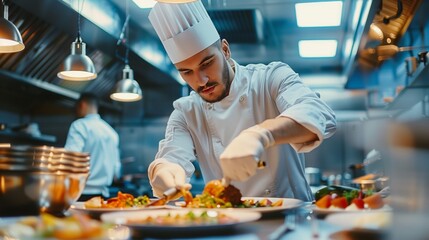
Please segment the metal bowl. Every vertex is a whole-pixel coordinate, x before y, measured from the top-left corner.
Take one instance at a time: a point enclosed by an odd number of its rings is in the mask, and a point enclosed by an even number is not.
[[[62,172],[58,173],[37,171],[5,171],[0,170],[0,216],[12,216],[35,215],[45,212],[60,216],[64,214],[69,208],[80,196],[85,186],[86,181],[89,173],[72,173]]]

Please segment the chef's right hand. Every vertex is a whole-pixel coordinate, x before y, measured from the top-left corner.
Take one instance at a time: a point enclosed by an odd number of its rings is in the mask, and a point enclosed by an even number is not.
[[[186,174],[183,168],[179,164],[164,161],[156,165],[151,176],[150,183],[152,187],[153,193],[154,196],[159,198],[163,197],[163,193],[167,190],[171,188],[184,188],[188,190],[191,188],[191,185],[186,183]],[[176,196],[173,196],[172,199],[180,198],[181,194],[176,194]]]

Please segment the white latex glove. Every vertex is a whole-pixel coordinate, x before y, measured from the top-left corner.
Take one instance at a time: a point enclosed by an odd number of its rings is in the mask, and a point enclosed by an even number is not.
[[[254,126],[244,130],[229,144],[220,156],[220,163],[225,178],[233,180],[243,181],[255,174],[257,169],[260,158],[265,149],[275,144],[274,139],[270,131],[257,125]]]
[[[188,190],[191,188],[191,185],[186,183],[186,174],[183,168],[179,164],[163,161],[155,166],[152,175],[151,173],[150,183],[152,187],[153,193],[154,196],[159,198],[163,197],[164,192],[171,188],[175,188],[179,189],[184,188]],[[178,199],[181,195],[177,194],[170,199]]]

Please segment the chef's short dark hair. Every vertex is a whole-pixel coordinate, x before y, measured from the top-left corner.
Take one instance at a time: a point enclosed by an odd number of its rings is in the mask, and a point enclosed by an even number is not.
[[[98,98],[95,94],[87,92],[83,93],[82,92],[79,98],[78,102],[85,102],[91,105],[98,107]]]

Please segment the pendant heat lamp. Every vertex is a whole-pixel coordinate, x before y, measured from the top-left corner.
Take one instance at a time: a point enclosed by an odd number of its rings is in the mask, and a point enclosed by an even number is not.
[[[127,17],[124,23],[118,44],[123,43],[125,44],[125,60],[124,58],[125,65],[122,78],[116,85],[113,92],[110,96],[110,98],[116,101],[125,102],[130,102],[137,101],[142,99],[142,91],[138,83],[134,78],[133,70],[129,67],[128,60],[129,47],[127,43],[129,32],[128,26],[130,17],[128,11],[128,0],[127,0],[126,5]],[[124,39],[124,35],[126,36]]]
[[[141,99],[142,99],[142,91],[139,85],[135,79],[134,81],[133,70],[128,66],[130,65],[126,64],[124,69],[123,70],[123,75],[122,80],[119,81],[116,85],[113,93],[110,95],[111,99],[116,100],[114,101],[129,102],[137,101]]]
[[[60,68],[60,72],[58,72],[57,76],[62,79],[66,80],[75,81],[85,81],[95,79],[97,75],[94,65],[92,61],[86,54],[86,44],[82,40],[80,36],[80,13],[78,13],[78,35],[75,41],[71,45],[71,53],[64,61]]]
[[[8,6],[2,0],[4,11],[4,17],[0,19],[0,53],[11,53],[20,51],[24,49],[25,47],[20,33],[16,26],[11,22],[8,19]]]

